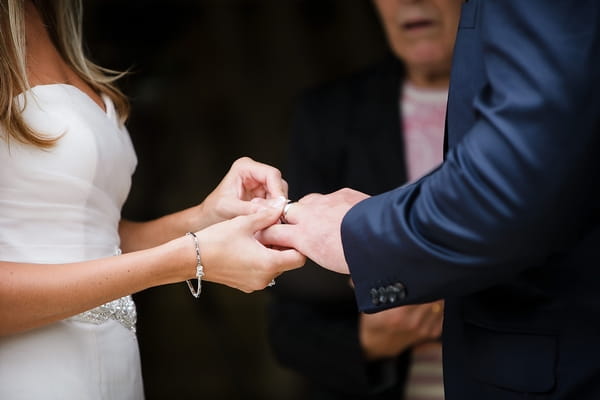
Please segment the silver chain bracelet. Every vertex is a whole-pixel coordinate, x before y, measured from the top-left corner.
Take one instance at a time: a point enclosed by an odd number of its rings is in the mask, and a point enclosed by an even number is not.
[[[201,292],[201,281],[204,274],[203,267],[201,263],[199,244],[198,239],[195,233],[191,232],[187,232],[185,236],[191,236],[194,242],[196,255],[196,262],[197,260],[196,269],[196,278],[198,282],[197,289],[194,288],[190,280],[186,280],[188,286],[190,290],[192,295],[196,298],[198,298]]]

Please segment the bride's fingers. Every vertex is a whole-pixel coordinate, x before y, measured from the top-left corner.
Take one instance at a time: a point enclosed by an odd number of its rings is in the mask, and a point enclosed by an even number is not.
[[[266,191],[270,197],[283,196],[287,198],[287,183],[284,179],[283,181],[280,171],[276,169],[272,168],[266,175]]]
[[[266,199],[255,198],[249,201],[236,199],[228,199],[222,200],[220,205],[221,213],[225,219],[235,218],[237,216],[241,216],[250,215],[272,207],[276,212],[281,213],[286,200],[283,196],[278,198]]]
[[[269,165],[257,162],[253,160],[245,158],[245,159],[238,160],[241,165],[253,166],[247,169],[249,173],[244,176],[243,183],[244,188],[247,188],[254,192],[259,188],[265,192],[259,197],[265,197],[267,193],[270,197],[287,196],[287,183],[282,179],[281,172],[277,169]]]
[[[249,201],[253,204],[257,206],[256,211],[257,211],[263,208],[270,207],[273,202],[277,200],[275,199],[267,199],[260,197],[254,197]]]
[[[222,209],[225,211],[222,213],[230,218],[241,215],[246,215],[253,214],[265,206],[254,202],[230,198],[232,199],[223,199],[221,205]]]
[[[284,194],[287,199],[288,196],[288,184],[286,180],[284,179],[283,178],[281,183]]]
[[[278,222],[286,199],[280,196],[279,198],[268,201],[270,205],[269,207],[260,206],[263,208],[256,213],[244,216],[246,226],[253,234],[258,231],[260,231]]]

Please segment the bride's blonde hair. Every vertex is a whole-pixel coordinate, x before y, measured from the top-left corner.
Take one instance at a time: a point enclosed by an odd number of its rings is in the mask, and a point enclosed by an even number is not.
[[[51,147],[56,140],[47,138],[30,128],[24,121],[21,114],[22,108],[17,101],[16,96],[30,89],[26,71],[25,16],[25,0],[0,0],[0,123],[9,136],[21,142],[45,148]],[[89,61],[83,52],[82,31],[82,0],[33,0],[44,21],[52,41],[67,64],[88,84],[97,92],[106,94],[113,102],[122,122],[126,119],[129,113],[129,103],[123,93],[114,85],[114,81],[121,77],[124,73],[103,68]]]

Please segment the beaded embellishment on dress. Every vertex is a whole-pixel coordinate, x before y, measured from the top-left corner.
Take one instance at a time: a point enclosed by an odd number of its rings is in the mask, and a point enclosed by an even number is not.
[[[115,320],[120,323],[125,327],[133,332],[136,331],[137,314],[135,304],[131,296],[128,295],[79,314],[72,317],[70,319],[82,322],[88,322],[98,324],[100,324],[110,319]]]
[[[100,324],[110,319],[115,320],[131,331],[136,333],[136,328],[137,314],[135,304],[131,295],[128,295],[104,304],[93,309],[83,312],[68,319],[83,322],[87,322],[96,324]],[[121,250],[117,248],[114,255],[121,255]]]

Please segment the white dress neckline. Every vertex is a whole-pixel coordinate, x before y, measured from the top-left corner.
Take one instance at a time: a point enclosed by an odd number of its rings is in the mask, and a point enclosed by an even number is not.
[[[37,91],[52,90],[58,87],[65,88],[73,92],[95,106],[98,110],[101,113],[109,118],[115,117],[115,111],[114,106],[109,96],[104,93],[100,93],[100,97],[104,105],[104,109],[86,93],[83,90],[76,86],[68,83],[49,83],[47,84],[39,84],[31,87],[27,90],[19,94],[19,96],[23,96],[29,92],[35,95]]]

